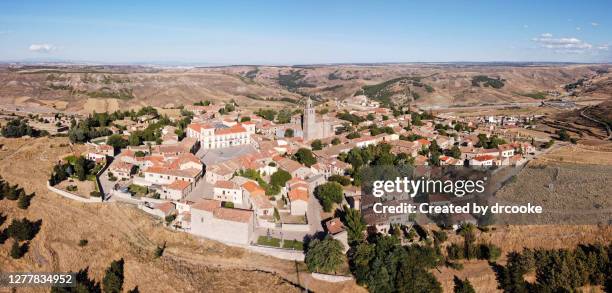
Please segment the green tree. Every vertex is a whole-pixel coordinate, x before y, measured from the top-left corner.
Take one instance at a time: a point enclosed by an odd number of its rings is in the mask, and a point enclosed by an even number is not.
[[[442,289],[441,285],[431,273],[420,267],[411,267],[409,263],[401,262],[398,271],[398,275],[396,278],[396,284],[397,292],[407,292],[442,293]]]
[[[457,159],[461,158],[461,152],[458,146],[457,147],[456,145],[451,148],[450,153],[451,157]]]
[[[276,115],[277,114],[275,110],[271,109],[260,109],[254,113],[256,114],[256,115],[270,121],[273,121]]]
[[[343,219],[344,224],[347,230],[348,235],[348,239],[350,243],[363,240],[365,230],[367,226],[359,210],[353,209],[346,206],[344,208],[345,213]]]
[[[475,290],[468,279],[462,280],[456,276],[455,275],[453,279],[454,283],[454,293],[473,293],[477,292]]]
[[[30,195],[26,195],[24,192],[22,195],[21,193],[18,199],[18,207],[21,209],[26,209],[29,207],[31,199],[34,195],[35,194]]]
[[[335,182],[336,182],[342,185],[343,186],[347,186],[352,183],[351,182],[349,178],[345,176],[339,175],[333,174],[335,175],[331,175],[328,179],[328,181]]]
[[[87,163],[86,159],[82,156],[80,156],[76,159],[74,167],[75,169],[75,173],[79,181],[83,181],[86,180],[87,174],[88,172],[87,167]]]
[[[35,237],[39,230],[42,220],[34,222],[31,221],[26,218],[19,220],[13,219],[11,223],[7,229],[9,236],[18,241],[22,241],[31,240]]]
[[[315,139],[317,140],[313,140],[311,144],[312,150],[321,150],[323,148],[323,144],[321,140],[319,139]]]
[[[570,141],[571,138],[567,131],[564,129],[562,129],[557,131],[557,135],[558,135],[560,140],[565,141]]]
[[[89,278],[88,273],[88,269],[83,269],[76,273],[75,282],[75,287],[51,287],[51,293],[100,293],[101,291],[99,283],[94,280]]]
[[[128,142],[130,146],[137,146],[141,144],[142,142],[142,140],[139,134],[140,133],[135,132],[131,134],[128,139]]]
[[[354,139],[359,138],[362,136],[357,132],[351,132],[353,133],[349,133],[346,137],[348,139]]]
[[[321,203],[325,212],[330,212],[333,206],[333,203],[338,203],[338,204],[342,203],[343,195],[343,191],[342,187],[339,183],[335,182],[327,182],[327,183],[317,186],[314,193]]]
[[[294,130],[290,128],[286,129],[284,133],[284,137],[289,138],[294,137]]]
[[[332,145],[336,145],[340,144],[341,141],[340,140],[338,137],[336,137],[332,139],[331,143]]]
[[[306,148],[301,148],[294,154],[293,158],[297,161],[303,164],[308,167],[310,167],[315,164],[316,164],[317,160],[316,159],[313,155],[312,151]]]
[[[119,150],[128,146],[128,141],[124,139],[121,135],[117,134],[113,134],[107,138],[107,144],[115,148],[115,150]]]
[[[292,178],[291,174],[284,170],[280,169],[271,175],[270,182],[270,184],[275,185],[281,187],[285,186],[286,182],[290,180]]]
[[[122,290],[124,279],[124,262],[123,258],[118,260],[111,262],[110,266],[105,270],[105,274],[102,281],[103,291],[109,293],[120,293]]]
[[[345,262],[345,256],[343,252],[343,244],[337,240],[328,235],[325,239],[321,240],[317,239],[310,241],[305,257],[305,262],[310,272],[329,273],[333,273],[337,271],[339,267]]]
[[[26,243],[22,246],[20,245],[18,241],[14,241],[11,247],[10,254],[10,256],[14,259],[18,259],[22,257],[25,253],[25,251],[27,247],[27,243]]]
[[[283,109],[279,111],[276,120],[277,118],[277,123],[282,124],[288,123],[291,121],[292,111],[289,109]]]

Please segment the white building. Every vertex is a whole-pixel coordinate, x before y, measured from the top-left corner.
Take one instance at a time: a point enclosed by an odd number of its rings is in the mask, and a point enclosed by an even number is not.
[[[237,184],[231,181],[219,180],[214,185],[213,192],[213,196],[215,200],[234,203],[236,205],[243,206],[245,203],[242,190]]]
[[[212,149],[229,147],[234,146],[250,144],[251,140],[250,136],[255,133],[255,123],[249,122],[242,123],[237,123],[229,127],[225,124],[219,124],[219,125],[195,123],[190,124],[187,128],[187,137],[199,140],[202,148],[207,149]]]
[[[219,201],[211,200],[203,200],[191,206],[191,218],[190,233],[223,242],[238,244],[250,244],[253,235],[254,223],[253,211],[248,210],[225,208],[221,207]]]

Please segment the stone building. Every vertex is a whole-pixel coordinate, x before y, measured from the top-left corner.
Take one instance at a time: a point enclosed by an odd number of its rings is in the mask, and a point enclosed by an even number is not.
[[[321,117],[321,119],[317,119],[317,116],[311,100],[312,99],[308,98],[305,105],[304,112],[302,120],[302,125],[303,135],[304,141],[308,141],[312,140],[325,138],[333,136],[335,132],[334,126],[332,122],[324,117]]]

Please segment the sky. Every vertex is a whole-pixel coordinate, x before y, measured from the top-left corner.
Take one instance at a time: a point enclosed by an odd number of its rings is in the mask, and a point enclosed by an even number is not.
[[[30,1],[8,0],[0,2],[0,61],[63,61],[126,64],[130,63],[187,64],[296,64],[398,62],[483,62],[498,61],[521,62],[612,62],[612,1],[361,1],[357,0],[309,1]]]

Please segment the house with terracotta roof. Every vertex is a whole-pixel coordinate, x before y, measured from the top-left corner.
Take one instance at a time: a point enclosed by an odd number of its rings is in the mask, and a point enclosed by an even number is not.
[[[343,224],[340,219],[341,218],[334,218],[325,222],[325,226],[327,233],[331,235],[332,237],[333,238],[339,241],[343,244],[344,248],[344,252],[348,251],[349,247],[348,242],[348,234]]]
[[[144,201],[138,205],[138,208],[150,214],[158,217],[162,219],[172,214],[176,213],[175,205],[171,202],[157,201]]]
[[[445,166],[462,166],[463,164],[463,160],[459,159],[456,159],[452,157],[443,155],[439,157],[440,165]]]
[[[419,150],[423,148],[428,148],[431,144],[432,143],[428,140],[423,138],[419,139],[418,139],[415,141]]]
[[[415,166],[425,166],[429,165],[428,160],[428,158],[422,155],[417,155],[415,158]]]
[[[221,201],[203,199],[191,206],[191,222],[190,233],[223,242],[237,244],[242,244],[246,245],[251,243],[253,237],[254,225],[254,220],[253,211],[247,210],[227,208],[221,207]]]
[[[513,146],[510,144],[503,144],[498,146],[499,154],[499,155],[502,159],[506,159],[511,157],[514,156],[515,151]]]
[[[223,180],[227,181],[231,179],[234,173],[238,170],[240,170],[240,167],[237,162],[231,160],[229,161],[221,162],[207,166],[205,175],[205,179],[207,183],[214,184],[219,180]]]
[[[243,197],[243,192],[240,186],[234,182],[230,181],[220,180],[215,182],[213,189],[213,198],[218,201],[231,202],[235,205],[241,206],[242,207],[246,206],[247,201],[246,201],[244,195]]]
[[[199,159],[190,153],[183,153],[176,157],[164,157],[164,161],[153,162],[152,166],[148,167],[143,171],[146,184],[167,185],[179,180],[193,183],[197,182],[202,175],[203,171],[203,166]]]
[[[473,166],[490,166],[494,165],[494,161],[496,160],[496,157],[491,155],[478,155],[470,160],[470,165]]]
[[[305,181],[301,179],[297,178],[293,178],[285,183],[284,192],[288,200],[288,203],[290,207],[290,215],[305,215],[308,207],[309,191],[309,184]]]
[[[248,181],[241,185],[241,186],[245,195],[246,195],[252,205],[252,209],[254,210],[255,214],[258,218],[261,217],[268,219],[273,215],[274,207],[266,195],[265,190],[256,183],[252,181]]]
[[[317,163],[311,166],[311,170],[312,170],[314,174],[322,174],[327,178],[333,175],[344,175],[349,168],[350,170],[351,166],[344,162],[340,161],[336,159],[324,158],[320,158]]]
[[[127,163],[120,160],[114,160],[111,164],[108,169],[115,177],[121,180],[123,179],[128,180],[130,179],[134,171],[135,167],[133,164]]]
[[[279,156],[275,156],[273,159],[276,163],[279,169],[282,169],[290,173],[292,177],[297,178],[305,178],[312,174],[312,170],[296,161],[283,157]]]
[[[160,194],[160,198],[165,199],[173,200],[177,201],[183,199],[192,189],[193,184],[191,182],[179,180],[178,180],[166,185],[162,185]]]

